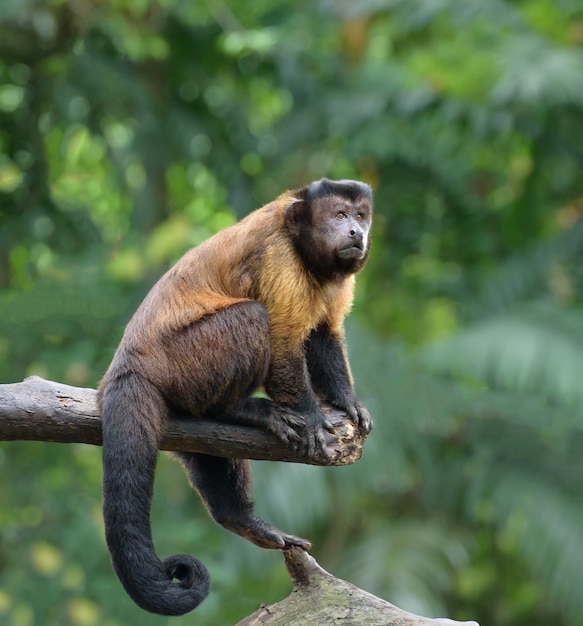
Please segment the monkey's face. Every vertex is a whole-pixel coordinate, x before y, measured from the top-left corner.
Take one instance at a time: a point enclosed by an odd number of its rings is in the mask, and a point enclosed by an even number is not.
[[[286,218],[293,242],[309,270],[321,278],[331,278],[358,272],[363,266],[368,256],[370,245],[370,231],[373,208],[369,187],[354,181],[329,181],[324,179],[309,186],[305,195],[305,199],[291,205],[286,212]]]
[[[312,206],[312,229],[314,243],[322,252],[326,251],[329,257],[334,257],[339,261],[341,266],[349,266],[351,261],[365,261],[369,250],[369,233],[371,222],[371,210],[370,201],[366,198],[358,198],[355,202],[340,196],[332,195],[316,200]]]

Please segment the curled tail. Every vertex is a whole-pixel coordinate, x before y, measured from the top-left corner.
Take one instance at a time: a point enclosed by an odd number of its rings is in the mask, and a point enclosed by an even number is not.
[[[101,407],[103,427],[103,506],[106,538],[114,568],[125,590],[138,606],[150,612],[166,615],[181,615],[195,609],[209,593],[209,576],[204,564],[190,555],[176,555],[160,561],[156,554],[151,535],[150,512],[158,446],[167,410],[162,396],[155,386],[137,374],[131,374],[115,377],[110,374],[99,391],[98,400]]]

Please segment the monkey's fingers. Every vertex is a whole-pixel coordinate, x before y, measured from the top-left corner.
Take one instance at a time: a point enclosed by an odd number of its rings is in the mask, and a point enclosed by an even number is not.
[[[360,422],[359,412],[361,405],[352,394],[351,395],[343,396],[328,400],[332,406],[343,412],[348,416],[350,420],[358,426]]]
[[[324,416],[322,420],[321,419],[321,423],[324,429],[330,433],[334,434],[335,432],[335,427],[332,421],[326,417]]]
[[[278,409],[278,415],[280,419],[284,421],[286,425],[296,430],[300,430],[305,427],[306,423],[306,419],[300,414],[284,406],[280,406]]]
[[[316,426],[308,429],[302,442],[299,446],[301,450],[308,458],[312,458],[323,455],[327,458],[331,456],[335,449],[338,439],[336,434],[325,429],[319,424]]]
[[[356,424],[359,424],[359,415],[357,406],[353,405],[350,405],[345,408],[345,411],[350,419]]]
[[[283,407],[279,407],[278,412],[278,416],[274,420],[273,430],[285,443],[298,442],[302,440],[302,433],[306,425],[306,421],[304,417],[290,409]]]
[[[360,403],[358,406],[358,419],[356,422],[361,432],[367,435],[371,430],[373,426],[373,421],[371,416],[367,409]]]
[[[373,422],[369,412],[364,405],[357,401],[356,401],[344,409],[348,416],[364,435],[368,435],[373,426]]]
[[[282,549],[289,549],[295,546],[299,547],[306,551],[310,550],[313,544],[308,540],[293,535],[289,535],[282,533],[281,536],[285,542],[285,547]]]
[[[256,545],[263,548],[270,549],[288,549],[294,546],[298,546],[307,551],[311,548],[311,541],[302,538],[284,533],[262,519],[255,516],[227,520],[224,526],[228,529],[242,536]]]
[[[291,427],[281,420],[273,420],[268,426],[268,430],[277,436],[282,441],[287,444],[301,441],[302,438],[297,429]]]

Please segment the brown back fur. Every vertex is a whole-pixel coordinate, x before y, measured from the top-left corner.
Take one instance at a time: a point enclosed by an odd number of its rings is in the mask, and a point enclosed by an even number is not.
[[[333,332],[342,335],[342,321],[350,309],[353,297],[354,276],[322,285],[310,275],[295,250],[285,229],[284,211],[295,199],[292,192],[286,192],[273,202],[255,211],[236,224],[221,231],[200,245],[188,251],[155,285],[129,322],[118,350],[104,381],[119,368],[128,368],[128,351],[139,355],[139,360],[132,358],[132,364],[147,378],[159,379],[159,369],[189,357],[177,350],[178,345],[172,341],[177,332],[206,316],[242,301],[255,300],[263,304],[269,315],[271,327],[270,335],[271,349],[274,358],[283,357],[291,345],[299,346],[320,323],[327,322]]]

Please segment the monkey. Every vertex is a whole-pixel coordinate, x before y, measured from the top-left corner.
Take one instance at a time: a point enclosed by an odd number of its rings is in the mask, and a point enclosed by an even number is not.
[[[169,416],[178,411],[191,417],[262,427],[310,455],[324,446],[333,429],[320,404],[322,400],[345,412],[365,435],[372,427],[371,415],[355,396],[344,340],[343,321],[352,305],[355,277],[369,256],[373,204],[371,187],[359,181],[322,179],[288,192],[190,250],[158,280],[129,321],[111,363],[98,388],[97,402],[103,419],[103,509],[106,539],[115,572],[129,595],[140,608],[163,615],[180,615],[195,609],[209,593],[209,573],[197,558],[181,554],[160,560],[153,545],[150,516],[157,451]],[[249,460],[220,458],[198,453],[176,452],[192,487],[197,491],[211,517],[222,526],[261,547],[270,549],[311,548],[309,540],[284,533],[253,514]],[[268,397],[252,395],[262,388]]]

